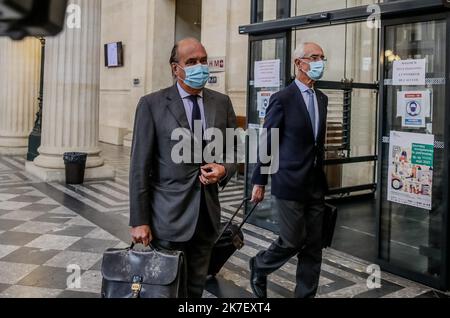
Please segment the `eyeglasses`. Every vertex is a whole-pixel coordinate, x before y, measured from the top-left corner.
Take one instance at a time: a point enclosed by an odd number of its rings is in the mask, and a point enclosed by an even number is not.
[[[314,61],[314,62],[319,61],[327,62],[328,61],[326,57],[323,55],[313,55],[309,56],[305,56],[300,59],[306,59]]]

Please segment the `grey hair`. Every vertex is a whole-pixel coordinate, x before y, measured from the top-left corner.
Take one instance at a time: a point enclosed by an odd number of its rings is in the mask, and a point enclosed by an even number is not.
[[[296,49],[293,54],[293,61],[297,60],[298,59],[303,58],[305,55],[305,49],[306,45],[311,44],[310,42],[301,42],[296,48]]]
[[[294,61],[298,59],[303,58],[305,55],[305,49],[307,45],[319,45],[313,42],[301,42],[297,47],[293,54],[293,61]]]

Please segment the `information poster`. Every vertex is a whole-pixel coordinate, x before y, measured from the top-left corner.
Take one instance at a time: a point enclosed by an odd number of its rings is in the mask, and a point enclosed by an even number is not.
[[[276,88],[280,87],[280,60],[279,59],[275,60],[271,60],[259,61],[255,62],[255,70],[254,74],[255,78],[254,85],[255,88],[267,88],[276,87]]]
[[[398,92],[397,103],[397,116],[402,118],[402,127],[409,128],[426,128],[426,118],[431,117],[431,92],[428,90],[424,91],[406,91]]]
[[[433,168],[434,162],[434,135],[420,134],[392,131],[390,137],[389,165],[388,178],[388,201],[424,209],[428,210],[432,209]]]
[[[273,92],[269,91],[262,91],[257,93],[257,109],[259,114],[259,118],[265,118],[266,116],[267,109],[269,105],[271,96],[273,95]]]
[[[426,81],[426,76],[425,78],[426,70],[426,59],[416,59],[412,60],[406,60],[394,61],[393,68],[393,85],[397,85],[401,86],[408,85],[416,85],[418,86],[425,85]]]

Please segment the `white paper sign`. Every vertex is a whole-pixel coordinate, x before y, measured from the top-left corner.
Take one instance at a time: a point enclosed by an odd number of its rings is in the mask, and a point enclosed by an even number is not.
[[[434,160],[434,135],[409,133],[392,131],[390,137],[389,163],[388,180],[388,201],[420,208],[432,211],[433,170]]]
[[[402,118],[402,127],[411,128],[426,128],[426,118],[431,116],[431,92],[428,90],[425,91],[403,91],[397,93],[397,116]]]
[[[406,60],[394,61],[393,66],[393,85],[397,85],[401,86],[408,85],[415,85],[419,86],[421,85],[425,85],[426,65],[426,59],[415,59],[413,60]]]
[[[280,87],[280,62],[279,58],[278,60],[271,60],[259,61],[255,62],[255,71],[254,78],[255,76],[254,87],[257,88],[261,88]]]
[[[363,59],[362,66],[362,70],[365,71],[370,71],[372,66],[372,58],[370,57],[364,57]]]

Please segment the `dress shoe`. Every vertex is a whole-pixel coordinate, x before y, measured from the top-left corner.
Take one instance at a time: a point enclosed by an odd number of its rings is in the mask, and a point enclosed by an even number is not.
[[[250,270],[251,272],[250,283],[253,293],[259,298],[267,298],[267,276],[262,275],[258,274],[255,268],[255,258],[251,258],[250,263]]]

